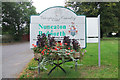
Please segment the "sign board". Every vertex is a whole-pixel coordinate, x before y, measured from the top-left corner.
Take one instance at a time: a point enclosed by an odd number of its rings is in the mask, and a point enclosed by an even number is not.
[[[87,43],[98,43],[98,18],[96,17],[89,17],[85,18],[87,19]]]
[[[36,44],[37,39],[37,35],[44,33],[47,34],[45,35],[51,34],[51,36],[55,36],[55,39],[58,41],[62,41],[64,36],[70,36],[70,39],[77,39],[79,42],[81,47],[84,48],[86,47],[86,16],[82,15],[78,16],[71,10],[68,8],[63,7],[59,6],[55,7],[52,7],[47,9],[40,13],[40,15],[33,15],[31,16],[30,29],[30,48],[32,48],[32,44]]]

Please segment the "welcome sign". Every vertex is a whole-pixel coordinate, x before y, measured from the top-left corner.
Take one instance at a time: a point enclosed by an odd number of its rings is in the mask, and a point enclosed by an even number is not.
[[[32,46],[32,44],[36,44],[37,39],[37,35],[41,35],[43,33],[47,34],[45,35],[51,34],[51,36],[55,36],[55,39],[58,41],[62,41],[64,36],[68,36],[72,39],[75,39],[79,41],[81,47],[84,48],[86,47],[86,17],[83,15],[81,15],[77,16],[73,11],[68,8],[63,7],[59,6],[55,7],[52,7],[47,9],[40,13],[40,15],[33,15],[31,16],[30,31],[30,48],[34,48]]]

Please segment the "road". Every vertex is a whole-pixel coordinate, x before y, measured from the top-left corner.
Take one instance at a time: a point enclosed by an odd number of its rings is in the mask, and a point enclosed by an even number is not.
[[[31,49],[30,51],[29,42],[25,42],[23,43],[18,43],[10,45],[6,45],[2,46],[2,78],[17,78],[17,77],[21,71],[25,68],[26,64],[33,58],[33,52]]]

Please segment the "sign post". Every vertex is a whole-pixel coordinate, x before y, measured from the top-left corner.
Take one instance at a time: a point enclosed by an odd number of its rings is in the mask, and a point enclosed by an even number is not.
[[[99,68],[101,65],[101,61],[100,58],[101,60],[100,53],[100,15],[98,15],[98,64]]]

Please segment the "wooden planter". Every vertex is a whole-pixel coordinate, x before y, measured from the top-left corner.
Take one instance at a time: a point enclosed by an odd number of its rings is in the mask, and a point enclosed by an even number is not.
[[[42,57],[40,53],[34,53],[34,59],[36,60],[40,59],[38,60],[42,60]]]
[[[39,59],[41,62],[42,59],[42,55],[39,53],[34,53],[34,59],[37,60]],[[80,59],[80,52],[76,52],[78,53],[74,53],[73,56],[75,59]],[[57,56],[53,58],[54,60],[58,59],[58,56]],[[70,59],[70,57],[65,57],[65,59]],[[59,59],[62,59],[60,56]]]
[[[80,52],[76,52],[78,53],[73,54],[73,57],[76,59],[80,59]]]

